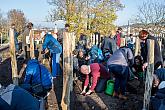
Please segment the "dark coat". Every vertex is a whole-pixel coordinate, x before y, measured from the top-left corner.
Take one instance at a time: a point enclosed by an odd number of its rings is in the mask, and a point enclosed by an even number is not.
[[[163,89],[159,89],[156,94],[156,96],[151,98],[151,103],[154,110],[165,110],[165,88],[161,88]]]
[[[102,40],[101,48],[102,52],[106,52],[104,51],[109,50],[111,54],[113,54],[112,47],[113,39],[109,38],[110,37],[105,37],[103,41]]]
[[[12,84],[8,85],[5,89],[4,87],[1,91],[0,89],[0,110],[39,110],[39,101],[26,91],[23,89],[19,87]]]
[[[147,62],[148,51],[147,47],[148,47],[147,43],[147,39],[150,39],[155,41],[154,44],[154,66],[158,63],[164,64],[163,63],[163,61],[162,56],[160,51],[160,47],[158,43],[158,42],[155,37],[149,35],[148,38],[147,38],[145,43],[141,43],[141,55],[143,58],[145,63],[146,62]]]

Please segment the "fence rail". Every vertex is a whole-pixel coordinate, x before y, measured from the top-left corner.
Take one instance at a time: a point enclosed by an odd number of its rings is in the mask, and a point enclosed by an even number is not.
[[[10,50],[9,49],[9,45],[4,46],[0,47],[0,53],[6,51]]]

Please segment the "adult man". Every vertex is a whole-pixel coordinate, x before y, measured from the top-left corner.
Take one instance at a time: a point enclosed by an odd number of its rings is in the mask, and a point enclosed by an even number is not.
[[[127,97],[125,97],[125,92],[127,80],[127,78],[129,74],[129,66],[133,64],[133,56],[132,52],[129,48],[125,47],[120,47],[119,49],[115,51],[113,55],[108,59],[107,63],[109,70],[109,72],[114,74],[115,80],[114,89],[115,93],[114,91],[114,96],[116,96],[123,99],[127,99]],[[119,89],[120,87],[120,92],[121,92],[119,96]]]
[[[117,48],[121,47],[121,41],[122,33],[122,29],[123,28],[119,27],[116,32],[115,41],[116,39],[116,45],[119,47]]]
[[[82,94],[88,95],[92,93],[94,90],[96,86],[96,92],[101,92],[103,89],[104,91],[105,83],[107,80],[108,79],[110,78],[110,75],[105,67],[101,64],[97,63],[92,63],[94,64],[86,65],[82,65],[80,70],[81,72],[82,73],[86,75],[86,77],[83,90],[81,93]],[[86,94],[86,91],[87,87],[89,83],[89,81],[90,77],[89,79],[90,74],[92,77],[92,84],[90,88]]]
[[[60,66],[57,66],[61,64],[59,64],[60,56],[61,52],[62,54],[62,47],[58,41],[50,34],[46,34],[45,37],[44,41],[42,45],[42,53],[45,53],[45,50],[48,49],[50,51],[52,60],[51,61],[52,66],[51,64],[52,74],[55,79],[56,77],[58,72],[59,74],[60,70]]]
[[[111,36],[108,37],[104,37],[104,38],[101,44],[101,49],[103,53],[104,56],[107,51],[111,53],[109,54],[113,54],[112,47],[112,43],[114,42],[112,38],[109,37]]]
[[[23,55],[24,59],[30,59],[30,44],[27,43],[27,37],[31,35],[29,35],[30,33],[31,28],[32,30],[33,24],[34,23],[29,22],[26,27],[23,33],[21,34],[23,35],[22,38],[22,45]]]
[[[154,37],[150,35],[148,31],[144,30],[141,30],[139,33],[139,38],[140,38],[142,42],[141,43],[141,56],[142,56],[144,60],[143,69],[145,69],[147,67],[148,63],[147,62],[148,50],[147,46],[148,48],[147,39],[155,40],[154,41],[154,68],[155,70],[161,66],[163,65],[162,54],[161,56],[160,48],[158,42]]]
[[[52,88],[52,78],[50,73],[46,67],[40,64],[39,64],[38,60],[34,59],[32,59],[28,61],[26,65],[26,61],[24,64],[25,69],[26,67],[26,72],[24,82],[25,83],[21,86],[25,89],[32,93],[40,96],[42,94],[44,96],[46,95],[48,91]],[[34,86],[32,85],[36,86],[34,85],[38,85],[41,84],[44,90],[43,89],[42,93],[34,93],[36,92],[30,89],[32,88],[29,88]]]

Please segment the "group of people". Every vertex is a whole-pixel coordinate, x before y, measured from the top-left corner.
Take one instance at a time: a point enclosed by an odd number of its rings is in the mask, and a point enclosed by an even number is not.
[[[52,89],[53,81],[54,78],[61,74],[61,68],[59,63],[61,52],[62,54],[62,47],[61,45],[55,37],[50,33],[46,33],[44,37],[44,41],[43,41],[41,54],[48,54],[49,52],[49,58],[51,70],[49,70],[39,61],[37,57],[33,58],[30,58],[30,50],[27,49],[30,47],[30,43],[29,45],[26,40],[27,40],[26,36],[29,36],[30,32],[31,28],[32,30],[33,24],[29,22],[26,28],[23,33],[17,32],[17,31],[14,24],[12,24],[12,28],[14,29],[14,34],[16,50],[16,53],[21,52],[24,59],[22,69],[20,70],[23,70],[22,74],[19,74],[19,79],[23,78],[23,82],[17,86],[16,86],[12,84],[4,85],[2,84],[0,87],[0,105],[1,109],[6,110],[19,110],[21,107],[21,110],[39,110],[41,105],[39,101],[41,97],[44,98],[47,96],[48,92]],[[22,34],[22,49],[18,47],[18,39],[17,39],[20,34]]]
[[[139,87],[143,87],[144,84],[146,71],[148,64],[147,59],[148,61],[148,45],[147,40],[149,39],[154,40],[154,70],[159,72],[159,68],[163,70],[164,70],[163,65],[163,61],[162,56],[158,42],[155,37],[151,36],[149,32],[145,30],[141,30],[139,33],[139,37],[141,41],[140,43],[141,49],[141,54],[134,57],[133,52],[133,47],[135,44],[135,40],[131,39],[130,40],[127,44],[128,45],[122,45],[121,41],[122,35],[121,30],[122,32],[122,28],[119,28],[117,31],[115,36],[105,37],[102,42],[101,47],[94,46],[96,51],[97,52],[93,52],[93,47],[89,48],[79,48],[77,49],[78,53],[78,56],[76,50],[74,52],[74,71],[79,78],[83,81],[84,85],[81,94],[86,95],[88,95],[95,91],[96,92],[101,92],[105,90],[107,80],[114,79],[114,92],[113,96],[118,97],[122,99],[127,99],[127,97],[125,96],[127,81],[132,78],[139,79],[140,83]],[[104,57],[99,60],[100,56]],[[132,38],[132,34],[131,33],[130,38]],[[108,52],[108,56],[107,58],[107,54]],[[92,76],[92,80],[91,82],[91,78]],[[92,57],[95,56],[95,58]]]
[[[154,40],[154,66],[155,72],[153,76],[154,79],[153,84],[154,87],[158,87],[160,89],[154,93],[158,94],[154,97],[153,102],[156,100],[159,100],[158,93],[164,91],[165,85],[164,87],[165,75],[165,70],[163,67],[163,61],[162,56],[159,45],[156,39],[152,36],[145,30],[141,30],[139,33],[139,37],[141,40],[141,55],[135,56],[134,58],[133,51],[134,42],[131,35],[128,45],[124,45],[121,43],[122,33],[122,28],[118,28],[115,35],[112,35],[104,38],[102,42],[101,47],[95,45],[90,48],[85,46],[86,43],[83,42],[87,41],[83,39],[82,45],[77,46],[77,49],[73,51],[73,64],[74,78],[78,79],[82,81],[84,85],[81,94],[85,95],[89,95],[95,91],[100,92],[104,91],[106,87],[106,82],[111,79],[115,80],[114,81],[114,91],[113,96],[122,99],[126,100],[127,98],[125,94],[127,82],[130,77],[133,73],[134,78],[137,78],[142,83],[145,79],[145,72],[148,65],[147,61],[148,57],[148,45],[147,40],[150,39]],[[33,97],[29,94],[35,95],[33,94],[43,97],[51,90],[52,86],[52,79],[57,77],[60,72],[60,66],[59,62],[62,51],[62,46],[56,38],[50,33],[45,33],[44,40],[42,46],[42,54],[45,54],[49,52],[50,58],[50,62],[51,72],[35,58],[30,59],[30,54],[27,48],[29,48],[29,44],[26,43],[26,39],[27,38],[23,37],[22,42],[22,51],[24,56],[25,62],[24,60],[23,68],[25,68],[25,76],[23,84],[21,84],[21,88],[14,85],[10,85],[6,87],[0,86],[0,107],[4,108],[4,110],[10,110],[4,107],[8,107],[12,110],[11,106],[12,107],[16,107],[17,99],[14,104],[13,100],[6,100],[6,96],[13,97],[19,97],[14,99],[24,98],[18,95],[21,93],[26,94],[24,99],[19,106],[17,104],[17,108],[21,108],[22,110],[29,108],[28,110],[38,110],[37,107],[39,107],[39,102]],[[32,29],[33,25],[32,23],[28,23],[27,27],[23,33],[24,36],[28,36],[31,29]],[[30,103],[26,101],[35,102],[28,106],[23,107],[25,103]],[[18,42],[15,38],[16,52],[18,51]],[[15,30],[14,36],[17,38],[20,33]],[[69,25],[66,25],[66,31],[68,31]],[[13,89],[18,89],[18,93]],[[15,28],[13,23],[12,29]],[[14,92],[10,93],[10,91],[14,91]],[[2,106],[5,104],[7,106]],[[28,92],[24,91],[27,90]]]

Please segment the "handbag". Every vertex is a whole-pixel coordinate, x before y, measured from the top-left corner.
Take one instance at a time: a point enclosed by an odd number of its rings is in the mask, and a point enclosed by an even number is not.
[[[34,94],[39,95],[37,94],[42,94],[44,90],[44,88],[42,84],[42,79],[41,72],[41,68],[39,64],[40,73],[39,71],[40,75],[40,77],[41,83],[37,84],[32,84],[31,89]]]

